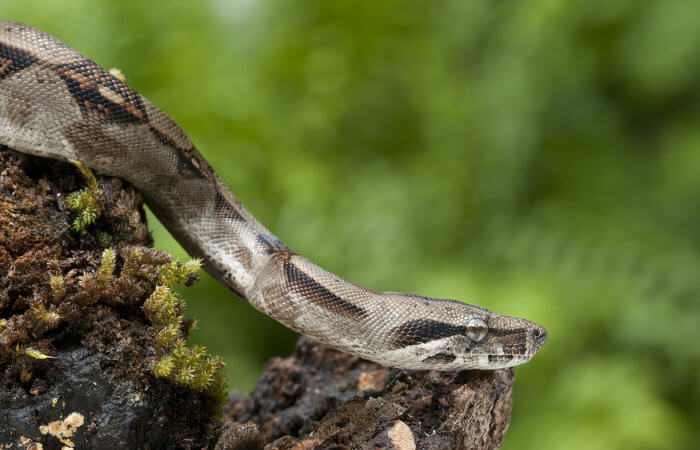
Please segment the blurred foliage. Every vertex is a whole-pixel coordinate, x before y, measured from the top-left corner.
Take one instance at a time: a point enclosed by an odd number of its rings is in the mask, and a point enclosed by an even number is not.
[[[328,269],[374,289],[412,291],[434,296],[466,299],[496,311],[537,321],[550,330],[550,340],[532,362],[517,369],[514,412],[505,448],[689,448],[700,439],[700,60],[700,6],[692,0],[580,2],[548,0],[521,2],[463,1],[355,2],[216,0],[206,2],[1,0],[0,16],[28,23],[57,36],[108,68],[118,66],[133,85],[178,121],[241,200],[265,224],[295,250]],[[295,335],[243,304],[209,278],[186,292],[189,312],[201,323],[191,339],[226,358],[233,388],[249,390],[267,358],[290,352]],[[174,241],[152,220],[157,245],[177,252]]]

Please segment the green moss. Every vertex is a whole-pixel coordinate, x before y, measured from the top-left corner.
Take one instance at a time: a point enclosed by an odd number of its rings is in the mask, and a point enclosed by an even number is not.
[[[52,309],[48,309],[44,304],[33,304],[26,313],[28,319],[32,321],[35,325],[47,330],[53,329],[59,325],[61,321],[60,315]]]
[[[153,374],[159,377],[164,377],[166,378],[170,376],[174,368],[174,358],[170,356],[164,356],[154,365],[153,370]]]
[[[156,333],[155,340],[157,345],[161,347],[165,348],[169,346],[182,337],[181,325],[178,321],[178,323],[172,323],[168,324],[163,327]]]
[[[140,268],[142,259],[143,252],[142,248],[134,247],[122,249],[121,253],[124,263],[121,272],[122,276],[131,277],[137,276],[140,272]]]
[[[57,352],[56,344],[66,335],[81,339],[75,345],[110,345],[117,340],[129,347],[127,359],[104,355],[127,377],[135,377],[145,382],[144,376],[153,381],[152,375],[189,388],[188,398],[194,398],[219,412],[225,397],[221,359],[207,354],[203,347],[189,348],[184,344],[195,320],[183,318],[184,303],[170,287],[177,283],[197,281],[200,260],[176,261],[166,252],[145,247],[151,240],[136,211],[137,202],[127,191],[121,192],[121,181],[102,179],[102,190],[86,166],[76,162],[86,181],[84,190],[67,195],[67,204],[78,213],[71,216],[75,229],[83,230],[106,211],[98,226],[82,232],[78,239],[65,239],[66,225],[64,217],[54,222],[52,212],[35,215],[37,206],[49,204],[54,192],[62,192],[59,187],[47,189],[43,182],[16,198],[19,206],[3,210],[2,216],[11,220],[0,223],[0,236],[4,231],[12,245],[0,246],[0,269],[4,269],[2,291],[11,301],[0,302],[0,370],[7,375],[7,367],[21,369],[11,374],[17,383],[27,384],[25,374],[32,374],[35,367],[55,366],[47,359]],[[30,186],[24,179],[14,180],[9,185]],[[6,176],[1,184],[7,187]],[[59,328],[59,334],[50,332]],[[16,218],[23,220],[14,224]]]
[[[78,215],[74,220],[73,225],[76,231],[81,231],[85,229],[90,225],[94,224],[102,210],[99,200],[103,197],[103,192],[100,188],[96,179],[90,170],[82,162],[73,160],[71,161],[77,166],[83,175],[87,182],[87,186],[85,189],[69,194],[66,200],[68,204]]]
[[[60,300],[65,297],[66,292],[65,287],[65,281],[63,275],[51,275],[50,278],[49,285],[54,298],[57,300]]]
[[[105,249],[102,254],[101,263],[97,270],[97,279],[99,283],[104,285],[112,279],[115,268],[116,262],[116,252],[112,249]]]
[[[95,238],[100,247],[104,248],[108,248],[112,246],[114,241],[112,235],[108,232],[104,230],[100,229],[96,229],[94,233]]]
[[[144,303],[142,308],[148,318],[152,324],[162,326],[175,323],[177,322],[182,310],[182,303],[177,297],[176,293],[171,290],[168,286],[162,285],[158,285],[153,292]]]
[[[120,252],[124,262],[121,272],[121,276],[125,277],[140,278],[144,278],[152,281],[158,285],[157,280],[162,266],[172,263],[172,258],[166,252],[142,247],[125,247]]]
[[[182,282],[184,282],[196,275],[201,268],[201,259],[191,259],[183,263],[176,261],[174,261],[159,268],[159,272],[158,283],[161,284],[170,286]]]
[[[207,354],[205,347],[197,345],[188,348],[183,339],[179,339],[173,344],[169,354],[161,358],[154,367],[153,373],[159,376],[167,378],[176,383],[187,386],[194,390],[205,393],[214,399],[217,405],[222,405],[225,401],[227,389],[225,380],[223,360],[219,357]]]
[[[169,260],[163,263],[163,253],[145,251],[141,249],[129,249],[125,254],[122,276],[141,276],[149,279],[154,278],[157,284],[153,292],[142,305],[143,311],[156,330],[154,338],[157,354],[161,356],[152,368],[152,373],[157,376],[206,394],[214,399],[217,408],[226,402],[226,384],[223,359],[208,354],[203,346],[186,347],[185,340],[194,323],[192,320],[186,321],[182,315],[185,304],[170,287],[176,283],[187,282],[196,277],[201,265],[201,260],[195,259],[183,262]]]

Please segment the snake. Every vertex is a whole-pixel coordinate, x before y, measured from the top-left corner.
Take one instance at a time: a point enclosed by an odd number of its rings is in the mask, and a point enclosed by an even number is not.
[[[489,311],[483,307],[456,300],[432,298],[412,293],[381,292],[361,287],[319,267],[287,246],[246,210],[196,148],[182,129],[164,112],[117,77],[56,38],[30,26],[12,21],[0,21],[0,144],[19,152],[60,161],[79,161],[99,174],[118,177],[134,186],[158,219],[189,254],[202,259],[207,273],[253,307],[300,334],[353,355],[393,368],[454,371],[468,369],[501,369],[528,362],[547,340],[547,330],[534,322]]]

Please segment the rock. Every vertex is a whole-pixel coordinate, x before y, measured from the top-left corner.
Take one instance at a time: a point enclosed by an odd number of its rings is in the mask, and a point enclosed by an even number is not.
[[[513,370],[446,372],[424,371],[405,371],[387,368],[332,349],[302,337],[291,357],[270,361],[251,395],[234,394],[225,410],[230,421],[257,423],[262,440],[269,443],[266,449],[323,448],[432,448],[439,449],[460,448],[496,448],[500,446],[509,422],[512,399]]]
[[[216,450],[237,449],[248,450],[263,449],[263,442],[257,427],[254,423],[250,422],[243,424],[235,422],[229,422],[224,426],[219,439],[215,446]]]

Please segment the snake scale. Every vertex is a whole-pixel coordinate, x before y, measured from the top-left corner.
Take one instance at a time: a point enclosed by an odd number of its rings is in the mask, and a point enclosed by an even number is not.
[[[107,71],[57,39],[25,24],[0,20],[0,143],[23,153],[60,160],[78,160],[98,172],[122,178],[136,187],[160,221],[190,254],[203,259],[206,271],[249,304],[299,333],[352,354],[389,366],[407,369],[459,370],[464,369],[495,369],[513,366],[529,361],[546,341],[547,333],[541,326],[523,319],[500,315],[478,306],[455,301],[394,292],[378,292],[360,287],[320,268],[282,243],[243,207],[193,145],[181,128],[159,108]]]

